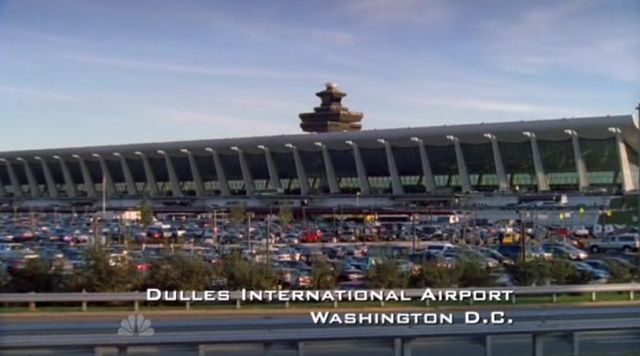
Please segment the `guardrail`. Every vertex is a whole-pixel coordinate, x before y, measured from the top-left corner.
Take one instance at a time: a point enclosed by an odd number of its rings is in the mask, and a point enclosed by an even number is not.
[[[63,335],[29,335],[7,336],[0,339],[0,350],[28,350],[39,349],[56,350],[74,348],[92,348],[97,356],[111,348],[116,348],[120,354],[125,354],[130,347],[154,347],[173,346],[191,347],[200,355],[204,355],[209,351],[217,351],[210,345],[229,344],[263,344],[264,355],[272,355],[275,345],[293,345],[298,356],[305,355],[305,342],[316,341],[365,340],[386,341],[393,346],[394,356],[410,356],[413,351],[413,341],[420,338],[439,337],[468,337],[483,346],[485,356],[492,356],[493,337],[503,335],[526,334],[532,337],[533,355],[540,356],[544,354],[544,340],[548,335],[560,333],[569,336],[573,355],[578,355],[580,347],[580,333],[603,331],[636,331],[640,329],[640,320],[636,318],[625,319],[589,319],[565,321],[546,321],[526,322],[509,325],[441,325],[437,327],[421,326],[407,326],[343,327],[300,329],[275,329],[183,332],[160,332],[153,335],[136,337],[111,334]]]
[[[28,304],[30,310],[35,311],[38,303],[81,303],[83,311],[87,311],[89,303],[112,302],[126,302],[133,303],[134,311],[139,311],[141,302],[146,302],[146,293],[142,292],[107,293],[6,293],[0,294],[0,303],[23,304]],[[590,294],[592,301],[596,302],[598,293],[627,293],[629,300],[635,300],[635,292],[640,292],[640,283],[622,284],[582,285],[567,285],[524,287],[498,287],[482,288],[482,290],[490,291],[511,290],[513,294],[511,300],[514,304],[519,297],[532,296],[550,296],[552,303],[556,303],[559,295],[574,294]],[[404,289],[404,290],[392,290],[397,293],[403,291],[406,296],[412,298],[420,298],[426,289]],[[231,291],[230,296],[230,301],[234,302],[237,309],[242,308],[241,291]],[[430,289],[435,293],[446,290],[476,290],[478,289],[455,288],[448,288],[438,289]],[[193,302],[185,302],[185,308],[189,310]],[[286,309],[290,307],[290,302],[282,302]],[[340,305],[335,301],[332,305],[336,308]],[[203,293],[199,291],[196,296],[202,297]],[[384,307],[385,303],[381,301],[379,306]],[[335,295],[336,291],[326,291]],[[429,306],[428,299],[424,305]],[[469,303],[474,303],[470,298]]]

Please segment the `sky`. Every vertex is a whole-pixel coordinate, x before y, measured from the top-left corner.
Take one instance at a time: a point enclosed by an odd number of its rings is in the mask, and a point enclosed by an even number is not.
[[[335,82],[348,94],[343,103],[353,110],[364,112],[363,129],[371,129],[621,114],[631,114],[640,100],[640,0],[523,1],[431,0],[215,1],[175,0],[0,0],[0,151],[45,148],[300,133],[298,113],[310,111],[320,102],[314,95],[327,82]]]

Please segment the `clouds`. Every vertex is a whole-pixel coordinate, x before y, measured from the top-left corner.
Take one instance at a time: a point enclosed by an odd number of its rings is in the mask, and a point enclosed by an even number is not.
[[[584,73],[627,82],[640,82],[640,63],[637,59],[640,54],[640,28],[637,15],[626,11],[624,7],[611,6],[607,3],[590,1],[575,1],[551,3],[524,8],[517,12],[514,16],[480,22],[477,26],[487,46],[484,52],[489,62],[499,69],[521,74],[538,75],[560,70],[566,73]],[[636,13],[640,10],[640,6],[636,5]]]
[[[279,71],[267,69],[243,68],[232,68],[234,67],[220,68],[187,64],[173,63],[153,60],[120,58],[110,57],[105,57],[92,54],[79,54],[75,55],[64,55],[60,57],[74,62],[135,70],[152,71],[191,75],[202,75],[220,77],[244,77],[264,79],[289,80],[319,80],[318,75]]]
[[[55,102],[70,103],[77,102],[81,99],[76,96],[51,91],[22,87],[0,84],[0,94],[29,100],[40,101]]]
[[[185,1],[168,3],[111,1],[103,3],[69,0],[36,7],[35,2],[10,0],[5,5],[0,30],[0,71],[3,75],[0,91],[4,117],[0,131],[25,130],[15,122],[26,117],[33,121],[30,140],[20,140],[21,144],[59,142],[48,130],[37,131],[40,123],[61,117],[69,128],[64,140],[82,142],[130,142],[139,140],[204,138],[299,132],[297,114],[318,104],[314,95],[326,81],[337,81],[349,95],[345,104],[365,113],[365,128],[440,124],[443,118],[453,118],[448,123],[511,120],[630,112],[640,94],[640,36],[640,3],[634,0],[600,1],[506,1],[388,0],[237,2]],[[110,131],[96,122],[93,130],[82,128],[99,120],[114,125]]]
[[[452,1],[437,0],[352,0],[344,3],[348,14],[353,18],[371,24],[400,24],[405,25],[409,24],[416,25],[442,25],[450,22],[455,16],[454,6]]]

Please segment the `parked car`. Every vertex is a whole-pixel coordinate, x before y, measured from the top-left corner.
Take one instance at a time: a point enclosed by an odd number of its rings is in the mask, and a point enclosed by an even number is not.
[[[636,251],[640,250],[640,237],[634,233],[630,233],[626,234],[610,236],[600,239],[595,240],[590,244],[589,249],[592,253],[598,253],[606,251],[615,250],[627,252]]]

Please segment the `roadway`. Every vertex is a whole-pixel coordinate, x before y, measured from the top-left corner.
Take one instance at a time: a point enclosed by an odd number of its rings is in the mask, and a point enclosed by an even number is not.
[[[145,315],[151,322],[156,335],[180,333],[218,332],[260,330],[297,330],[327,327],[314,325],[308,315],[285,314],[265,316],[253,315],[232,316],[228,315],[222,316],[193,311],[175,314],[149,313]],[[115,335],[126,312],[116,312],[102,315],[59,314],[54,316],[33,314],[8,317],[0,315],[0,349],[4,340],[19,338],[55,337],[60,338],[75,335]],[[536,321],[584,321],[590,323],[622,318],[640,319],[640,305],[633,305],[586,307],[568,306],[524,307],[505,309],[508,317],[513,319],[514,323]],[[580,333],[580,355],[640,355],[640,330],[612,332],[602,331]],[[364,355],[393,355],[394,345],[387,340],[306,341],[304,355],[343,355],[347,356]],[[416,339],[411,346],[414,355],[469,355],[484,354],[484,347],[479,341],[464,337],[433,337]],[[493,355],[520,355],[531,349],[532,337],[527,335],[502,335],[493,337]],[[227,344],[208,346],[202,349],[202,353],[214,355],[263,355],[265,350],[261,344]],[[128,349],[130,354],[193,355],[198,353],[192,348],[166,346],[158,347],[140,346]],[[551,336],[544,340],[544,355],[571,355],[572,341],[562,335]],[[269,349],[270,355],[296,355],[295,344],[274,344]],[[56,354],[55,350],[0,350],[0,354],[30,355],[41,353]],[[94,350],[78,349],[67,349],[64,354],[81,355],[94,354]],[[462,319],[462,311],[453,311],[457,323]],[[479,309],[481,314],[486,315],[490,310]],[[105,354],[117,350],[105,348]]]

